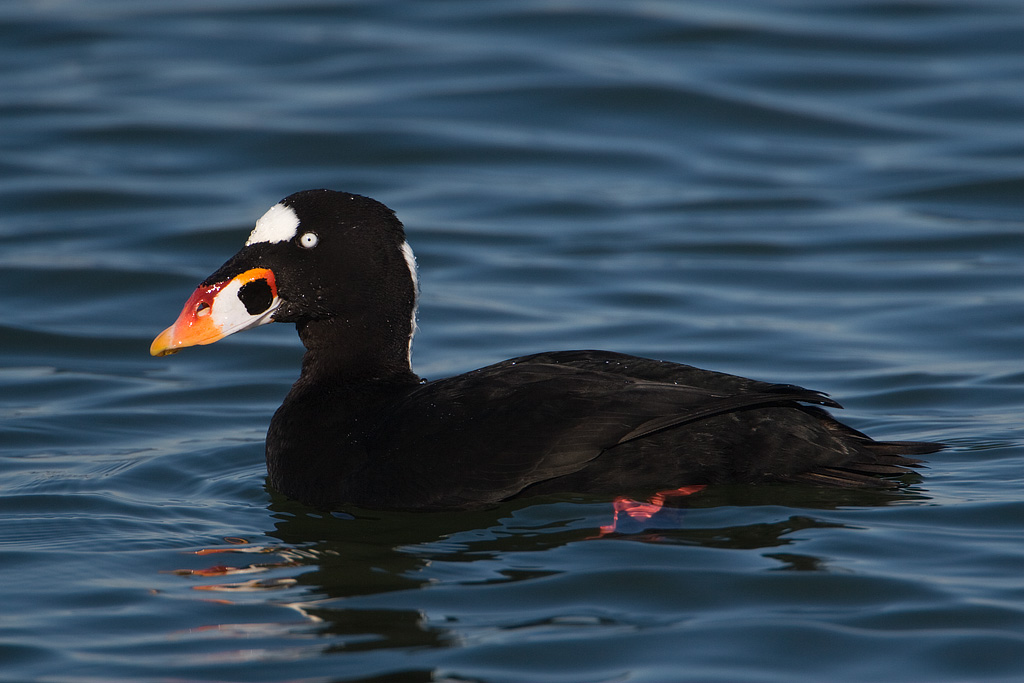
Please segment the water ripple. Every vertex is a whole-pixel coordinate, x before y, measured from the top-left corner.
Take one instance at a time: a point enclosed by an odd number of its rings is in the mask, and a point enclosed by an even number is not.
[[[744,681],[918,681],[1019,680],[1024,610],[1020,581],[1022,325],[1022,38],[1019,2],[903,3],[519,1],[368,2],[13,0],[0,4],[0,204],[0,278],[5,296],[0,333],[1,662],[10,680],[113,681],[215,680]],[[879,436],[952,442],[903,492],[870,494],[777,487],[719,487],[643,524],[600,537],[612,514],[607,500],[539,500],[468,513],[420,515],[351,510],[330,514],[309,510],[264,489],[263,440],[267,422],[297,373],[301,350],[293,330],[269,327],[166,360],[148,357],[149,341],[175,317],[189,291],[239,247],[256,217],[286,193],[322,185],[369,194],[397,209],[419,258],[423,294],[415,359],[420,374],[437,377],[541,349],[604,347],[828,390],[847,406],[846,421]]]

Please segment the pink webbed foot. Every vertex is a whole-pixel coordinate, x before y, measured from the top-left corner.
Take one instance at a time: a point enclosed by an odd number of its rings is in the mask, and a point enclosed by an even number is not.
[[[611,525],[600,526],[600,537],[617,531],[620,513],[624,513],[629,519],[644,521],[649,519],[663,508],[665,501],[669,498],[692,495],[704,489],[707,485],[691,485],[669,490],[658,492],[650,497],[647,502],[641,502],[625,497],[616,498],[613,502],[613,519]]]

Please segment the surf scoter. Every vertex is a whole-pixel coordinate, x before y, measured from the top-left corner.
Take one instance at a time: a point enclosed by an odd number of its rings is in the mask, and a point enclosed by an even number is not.
[[[343,504],[392,509],[456,509],[485,505],[516,497],[549,493],[619,494],[677,489],[688,493],[709,484],[778,481],[853,487],[897,485],[883,476],[903,474],[920,460],[904,457],[937,451],[941,444],[920,442],[879,442],[835,420],[819,406],[841,407],[822,393],[791,385],[767,383],[678,364],[602,351],[560,351],[519,357],[446,379],[427,382],[412,372],[410,357],[417,301],[417,269],[401,223],[387,206],[364,196],[322,189],[294,193],[271,208],[256,223],[243,249],[197,287],[175,323],[154,340],[150,353],[161,356],[269,322],[293,322],[306,349],[299,378],[271,420],[265,444],[270,486],[308,505],[329,509]]]

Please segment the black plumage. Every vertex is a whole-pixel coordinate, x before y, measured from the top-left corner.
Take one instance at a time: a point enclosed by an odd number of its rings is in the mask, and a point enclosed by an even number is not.
[[[299,222],[294,239],[248,245],[203,284],[211,286],[255,267],[273,270],[277,297],[272,320],[295,323],[306,349],[301,375],[271,421],[265,445],[270,486],[307,504],[327,508],[345,504],[398,509],[467,508],[522,496],[561,492],[635,494],[698,484],[783,481],[839,486],[894,486],[884,475],[901,475],[920,461],[906,456],[933,452],[943,446],[924,442],[878,442],[832,418],[822,407],[840,407],[824,394],[790,385],[766,383],[678,364],[601,351],[562,351],[525,356],[429,383],[412,373],[409,351],[415,324],[416,280],[402,225],[389,209],[369,198],[323,189],[294,194],[281,202],[293,210]],[[315,248],[303,248],[298,241],[312,231],[318,239]]]

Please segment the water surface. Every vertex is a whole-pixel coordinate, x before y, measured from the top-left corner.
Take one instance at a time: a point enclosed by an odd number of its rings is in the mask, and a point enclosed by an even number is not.
[[[1024,195],[1024,15],[1018,2],[444,2],[120,1],[9,0],[0,7],[0,283],[0,679],[14,681],[822,681],[1014,681],[1024,678],[1024,505],[1022,498]],[[316,186],[373,195],[399,212],[418,257],[423,295],[413,363],[433,379],[527,352],[602,347],[826,390],[846,406],[842,419],[880,438],[941,440],[952,444],[901,492],[863,494],[783,486],[709,488],[676,509],[598,539],[612,512],[608,499],[572,496],[520,501],[473,513],[411,514],[351,509],[325,515],[265,489],[262,436],[296,374],[302,351],[292,328],[273,325],[164,359],[149,358],[148,343],[175,317],[194,286],[241,246],[255,219],[287,193]]]

